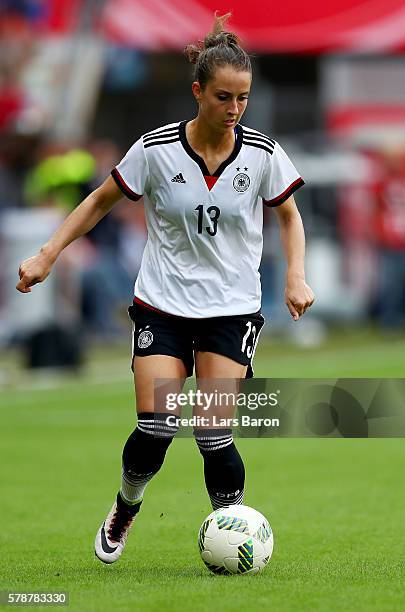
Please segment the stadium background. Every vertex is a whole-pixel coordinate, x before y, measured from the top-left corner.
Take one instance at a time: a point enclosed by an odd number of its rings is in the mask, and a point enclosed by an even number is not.
[[[274,214],[265,211],[265,243],[262,270],[264,312],[269,323],[256,354],[256,375],[264,377],[404,377],[405,257],[405,10],[400,0],[345,0],[306,4],[287,0],[275,9],[271,3],[206,0],[3,0],[0,21],[0,378],[3,522],[1,589],[70,591],[74,609],[99,609],[109,603],[119,609],[195,608],[250,609],[252,604],[281,609],[400,609],[404,605],[402,524],[404,455],[402,440],[240,440],[249,475],[247,502],[268,516],[275,532],[276,549],[270,566],[260,579],[247,583],[208,576],[198,559],[194,536],[209,507],[202,480],[200,458],[191,440],[180,440],[172,448],[165,468],[152,484],[123,561],[114,568],[99,567],[91,557],[92,539],[117,484],[120,450],[133,421],[132,383],[128,367],[129,323],[126,312],[146,236],[142,207],[124,200],[95,230],[66,249],[51,277],[28,296],[15,292],[19,262],[37,251],[63,217],[102,180],[138,136],[165,123],[193,116],[195,109],[190,90],[192,70],[180,53],[183,46],[210,30],[214,10],[235,12],[230,24],[254,54],[254,86],[243,123],[275,137],[285,147],[308,184],[296,195],[307,233],[307,276],[318,301],[299,323],[293,323],[283,302],[283,262]]]

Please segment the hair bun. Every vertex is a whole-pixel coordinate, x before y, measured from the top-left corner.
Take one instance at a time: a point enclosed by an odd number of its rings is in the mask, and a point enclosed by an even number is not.
[[[230,12],[220,17],[216,11],[213,28],[211,32],[207,34],[204,40],[199,40],[197,44],[190,44],[185,47],[184,52],[189,61],[197,66],[194,72],[195,81],[198,81],[202,89],[213,76],[216,67],[231,66],[238,71],[246,71],[252,73],[251,63],[248,55],[241,45],[239,37],[235,34],[224,29],[225,25],[231,14]]]
[[[231,45],[238,46],[239,44],[239,40],[236,34],[230,32],[222,31],[218,33],[211,33],[206,36],[204,42],[204,48],[206,49],[214,47],[221,45],[228,46],[233,46]]]
[[[223,46],[227,47],[234,46],[239,46],[239,39],[237,35],[231,32],[224,31],[216,32],[215,31],[208,34],[203,41],[199,40],[197,45],[190,44],[185,47],[184,52],[190,63],[196,64],[201,53],[205,50],[210,48],[214,48],[218,46]]]

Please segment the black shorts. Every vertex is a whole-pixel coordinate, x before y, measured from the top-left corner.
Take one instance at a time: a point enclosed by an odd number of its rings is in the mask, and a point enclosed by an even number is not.
[[[260,332],[265,322],[263,315],[259,311],[252,314],[197,319],[185,318],[172,315],[139,304],[135,302],[129,307],[128,312],[133,322],[133,352],[132,362],[134,356],[167,355],[181,359],[184,363],[188,376],[192,376],[194,365],[194,351],[206,351],[223,355],[243,365],[248,366],[246,378],[253,377],[252,362]]]

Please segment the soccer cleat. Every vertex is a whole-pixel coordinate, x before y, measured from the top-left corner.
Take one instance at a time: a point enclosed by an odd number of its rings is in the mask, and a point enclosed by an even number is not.
[[[101,526],[96,536],[95,543],[95,554],[101,561],[107,564],[114,563],[120,557],[125,546],[129,531],[142,502],[131,505],[126,504],[118,493],[117,498],[112,507],[107,517]]]

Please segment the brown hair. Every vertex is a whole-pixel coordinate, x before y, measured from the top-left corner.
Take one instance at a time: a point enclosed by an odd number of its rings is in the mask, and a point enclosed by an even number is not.
[[[222,16],[218,16],[215,12],[215,19],[212,32],[208,33],[203,41],[199,41],[197,45],[188,45],[183,51],[190,62],[196,65],[194,77],[200,84],[203,89],[207,83],[213,76],[215,68],[229,65],[239,71],[245,71],[252,72],[250,57],[240,45],[239,38],[234,33],[226,31],[223,28],[226,22],[232,14],[228,13]]]

